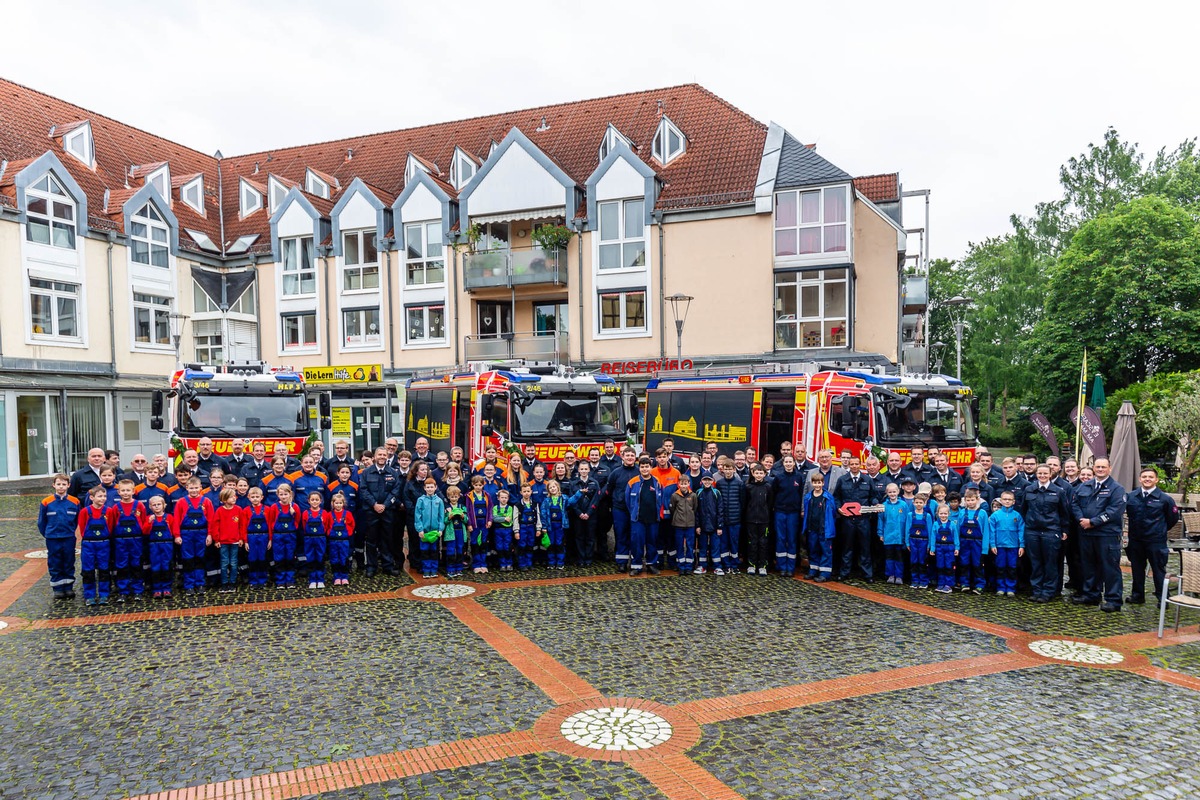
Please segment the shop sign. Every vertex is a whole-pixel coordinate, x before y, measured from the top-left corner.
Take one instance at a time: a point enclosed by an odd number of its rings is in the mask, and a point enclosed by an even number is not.
[[[692,369],[694,365],[692,359],[684,359],[680,361],[673,359],[664,360],[601,362],[600,367],[600,372],[611,375],[630,375],[655,374],[662,370],[687,369]]]
[[[382,373],[382,364],[369,364],[367,365],[356,365],[321,367],[304,367],[303,376],[306,383],[311,384],[358,383],[380,382]]]

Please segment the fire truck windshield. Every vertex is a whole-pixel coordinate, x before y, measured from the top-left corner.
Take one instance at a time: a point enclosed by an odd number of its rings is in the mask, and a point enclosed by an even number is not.
[[[308,435],[309,421],[306,399],[303,394],[211,394],[199,393],[180,398],[179,433],[191,435],[220,435],[257,436],[265,434],[292,436]]]
[[[513,405],[512,433],[516,438],[540,437],[561,438],[573,436],[614,436],[620,432],[620,404],[618,395],[584,394],[550,394],[534,396],[526,403]]]
[[[975,441],[975,424],[969,398],[959,397],[955,391],[910,390],[907,396],[908,404],[903,406],[892,397],[877,394],[875,398],[877,437],[880,444],[969,444]]]

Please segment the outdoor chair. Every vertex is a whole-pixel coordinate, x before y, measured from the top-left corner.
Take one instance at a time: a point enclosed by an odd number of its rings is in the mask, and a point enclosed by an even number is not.
[[[1175,530],[1174,526],[1169,533],[1168,539],[1177,538],[1187,538],[1192,540],[1196,540],[1200,539],[1200,512],[1192,511],[1186,511],[1181,513],[1180,518],[1182,529],[1180,536],[1176,537],[1171,535]]]
[[[1163,634],[1166,608],[1169,603],[1176,607],[1175,622],[1175,631],[1179,630],[1181,610],[1186,607],[1195,610],[1200,610],[1200,551],[1192,550],[1180,551],[1181,563],[1180,573],[1177,577],[1178,591],[1174,596],[1168,592],[1172,576],[1169,572],[1164,579],[1160,605],[1160,617],[1158,631],[1159,639]]]

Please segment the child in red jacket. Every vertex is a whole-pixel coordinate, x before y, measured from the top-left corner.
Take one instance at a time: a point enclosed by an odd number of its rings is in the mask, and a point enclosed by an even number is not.
[[[171,564],[174,553],[174,546],[183,542],[178,536],[174,518],[166,513],[166,498],[161,495],[154,495],[149,500],[149,514],[142,524],[142,530],[148,541],[150,560],[150,582],[154,599],[170,598],[173,575],[171,571]]]
[[[308,589],[325,588],[324,577],[324,565],[327,537],[331,523],[330,514],[323,509],[324,497],[322,491],[314,490],[308,494],[308,507],[301,516],[301,527],[304,533],[304,552],[309,574]]]
[[[203,591],[205,584],[204,554],[206,546],[212,543],[210,527],[216,513],[209,499],[203,496],[203,488],[199,477],[194,476],[186,480],[187,496],[175,505],[174,512],[177,535],[181,538],[180,551],[183,573],[183,589],[185,593]]]
[[[355,530],[355,519],[347,508],[347,495],[339,492],[332,495],[330,502],[332,510],[329,514],[328,539],[328,552],[334,585],[348,585],[350,548]]]
[[[235,591],[238,571],[238,550],[245,546],[247,525],[249,513],[237,505],[237,492],[233,486],[225,486],[220,490],[219,499],[221,505],[216,510],[210,529],[212,540],[220,555],[221,581],[221,591],[227,593]]]

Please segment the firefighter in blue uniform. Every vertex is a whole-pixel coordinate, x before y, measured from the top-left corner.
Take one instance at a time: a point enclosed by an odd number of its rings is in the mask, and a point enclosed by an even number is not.
[[[1169,552],[1167,548],[1167,532],[1179,520],[1179,510],[1172,498],[1157,488],[1158,476],[1153,469],[1143,469],[1139,476],[1140,487],[1128,493],[1126,507],[1129,524],[1129,539],[1126,551],[1132,568],[1131,593],[1124,601],[1133,604],[1143,604],[1145,599],[1145,575],[1147,561],[1150,565],[1153,581],[1153,592],[1160,600]]]
[[[1126,492],[1111,476],[1111,463],[1104,458],[1095,460],[1093,467],[1094,478],[1078,486],[1072,498],[1072,516],[1079,521],[1081,566],[1085,577],[1082,591],[1071,598],[1072,603],[1092,605],[1099,603],[1102,611],[1115,612],[1120,610],[1122,602],[1122,577],[1120,569],[1122,522],[1126,504]]]
[[[1030,556],[1033,602],[1048,603],[1058,591],[1059,580],[1058,575],[1060,549],[1071,524],[1071,506],[1070,493],[1051,481],[1049,465],[1041,464],[1035,470],[1036,481],[1026,486],[1024,492],[1024,510],[1026,550]]]
[[[48,571],[50,583],[55,599],[70,599],[76,597],[73,589],[74,579],[76,526],[80,508],[80,501],[68,494],[70,479],[64,475],[57,475],[53,482],[54,493],[41,501],[38,518],[38,529],[46,541]]]
[[[87,605],[107,605],[110,581],[109,569],[112,539],[106,512],[104,508],[107,491],[104,487],[96,485],[89,492],[90,505],[79,514],[77,526],[80,534],[81,566],[84,598]]]

